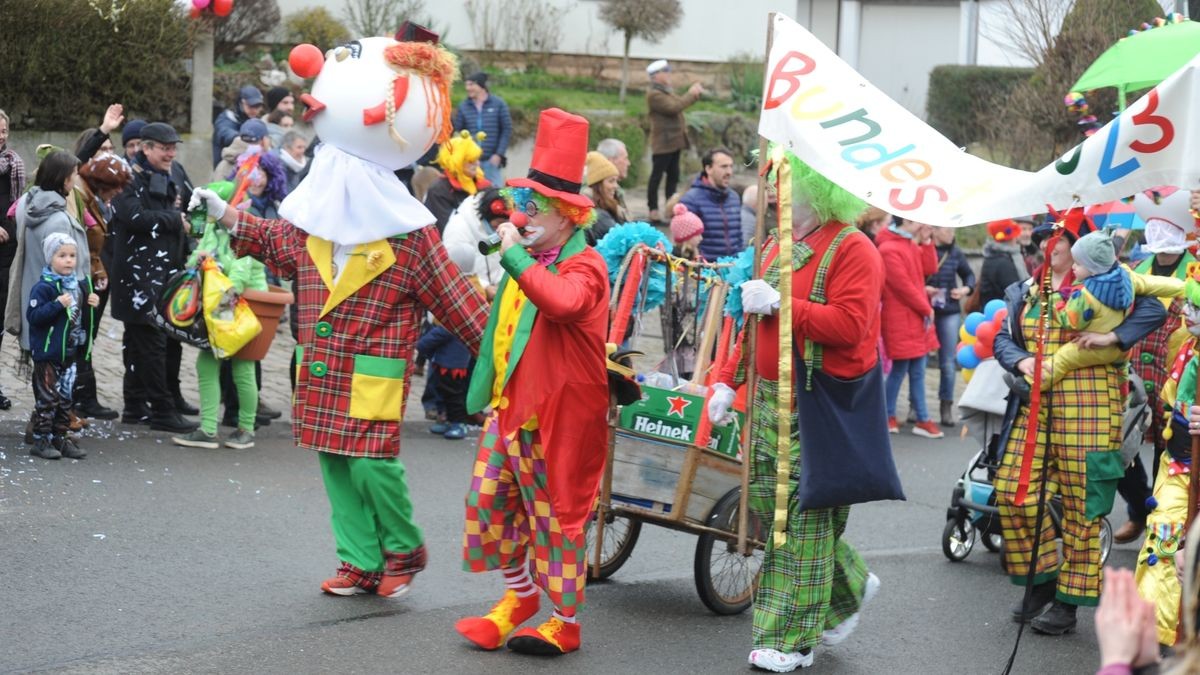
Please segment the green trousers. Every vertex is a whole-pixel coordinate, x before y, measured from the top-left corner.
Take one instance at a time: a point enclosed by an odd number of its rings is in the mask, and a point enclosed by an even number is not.
[[[384,572],[386,554],[409,554],[423,545],[423,533],[413,520],[413,510],[407,486],[404,466],[398,458],[383,459],[350,457],[319,452],[318,456],[331,509],[331,522],[339,559],[367,572]]]
[[[214,436],[217,432],[218,415],[221,402],[220,379],[220,370],[221,362],[208,349],[200,349],[195,363],[199,388],[201,416],[200,427],[206,433]],[[238,425],[241,430],[254,432],[258,403],[258,394],[254,362],[233,357],[230,362],[239,404],[238,415]]]
[[[758,586],[755,594],[752,632],[754,649],[767,648],[790,653],[813,647],[820,642],[821,633],[840,624],[860,609],[868,571],[865,563],[856,551],[842,539],[849,512],[849,506],[824,509],[800,510],[796,508],[795,495],[801,470],[799,439],[794,435],[791,445],[790,493],[786,543],[777,549],[769,533],[775,510],[777,435],[777,382],[759,379],[752,415],[751,471],[748,502],[751,512],[759,518],[767,537],[766,550]]]

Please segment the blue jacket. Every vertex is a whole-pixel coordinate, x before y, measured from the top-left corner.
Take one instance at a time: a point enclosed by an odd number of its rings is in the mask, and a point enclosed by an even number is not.
[[[466,369],[470,366],[471,355],[464,343],[442,326],[435,325],[422,336],[417,343],[417,350],[431,362],[439,366],[451,369]]]
[[[494,153],[506,158],[508,145],[512,134],[512,122],[507,104],[500,98],[489,93],[482,107],[482,111],[478,111],[473,101],[468,98],[459,105],[453,117],[453,127],[455,132],[465,129],[473,136],[481,130],[487,135],[480,144],[482,151],[481,162],[486,162]]]
[[[720,257],[735,255],[743,250],[741,223],[741,200],[739,195],[729,188],[719,190],[704,180],[702,173],[694,179],[691,187],[680,200],[691,212],[699,217],[704,224],[703,237],[699,247],[700,254],[707,260],[714,261]]]
[[[947,247],[939,245],[935,248],[940,265],[935,273],[927,278],[926,284],[935,288],[946,290],[945,303],[941,306],[934,305],[935,315],[940,316],[961,313],[960,301],[949,297],[949,290],[962,286],[965,286],[973,290],[976,284],[975,275],[968,262],[965,254],[956,244],[952,243]],[[961,282],[956,281],[956,276]]]
[[[1020,322],[1026,310],[1025,297],[1037,278],[1030,278],[1025,281],[1011,284],[1005,291],[1004,298],[1008,314],[994,340],[993,353],[1001,367],[1018,377],[1024,377],[1017,368],[1018,362],[1035,355],[1027,350]],[[1159,328],[1167,319],[1166,309],[1158,298],[1145,296],[1136,298],[1132,311],[1114,331],[1118,339],[1118,346],[1124,350],[1129,349]],[[1023,404],[1018,396],[1009,395],[1005,417],[1001,428],[999,449],[1005,448],[1019,409]]]
[[[90,350],[91,338],[88,334],[87,343],[78,347],[69,343],[70,329],[67,309],[56,299],[64,293],[60,281],[44,274],[42,279],[32,287],[26,313],[30,346],[33,361],[67,362],[81,348],[85,354]],[[94,309],[85,302],[91,291],[91,283],[89,278],[80,282],[77,309],[91,313],[94,322]]]

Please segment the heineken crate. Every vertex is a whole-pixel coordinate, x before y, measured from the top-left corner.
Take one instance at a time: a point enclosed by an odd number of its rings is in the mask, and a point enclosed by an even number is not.
[[[715,503],[728,492],[740,486],[741,475],[740,452],[740,432],[742,415],[738,414],[734,423],[724,427],[713,427],[709,446],[703,449],[695,445],[696,432],[702,415],[706,414],[703,396],[653,387],[642,386],[643,399],[621,409],[616,430],[612,476],[611,500],[625,508],[672,520],[704,524]]]
[[[686,446],[694,445],[701,416],[706,414],[704,397],[688,393],[642,385],[642,400],[621,408],[618,425],[619,429],[665,442]],[[740,431],[743,421],[743,415],[737,412],[735,422],[723,427],[713,426],[710,439],[706,449],[735,461],[740,461]]]

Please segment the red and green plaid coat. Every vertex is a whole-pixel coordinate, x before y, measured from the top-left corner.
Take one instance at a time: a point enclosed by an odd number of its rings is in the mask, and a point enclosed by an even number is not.
[[[331,242],[311,236],[284,220],[265,220],[242,212],[232,242],[235,253],[260,259],[281,277],[292,278],[298,313],[297,383],[293,403],[293,432],[297,446],[345,456],[387,458],[399,455],[400,433],[412,360],[424,311],[428,308],[444,327],[461,338],[475,354],[489,314],[481,296],[448,258],[436,228],[427,227],[406,235],[358,246],[345,263],[345,268],[335,286]]]

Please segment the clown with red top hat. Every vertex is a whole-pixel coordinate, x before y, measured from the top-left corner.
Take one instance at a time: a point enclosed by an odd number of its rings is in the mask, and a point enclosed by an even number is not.
[[[592,201],[579,193],[587,149],[588,121],[554,108],[541,112],[529,177],[510,180],[505,191],[524,228],[507,221],[498,226],[504,275],[495,298],[468,393],[469,411],[491,410],[480,441],[467,501],[463,546],[464,568],[472,572],[495,572],[505,580],[505,594],[485,615],[465,618],[456,623],[457,632],[487,651],[506,645],[519,653],[558,655],[580,648],[580,627],[575,613],[583,601],[586,575],[585,526],[597,497],[607,445],[608,386],[605,339],[608,323],[609,285],[605,260],[586,244],[584,229],[594,220]],[[553,614],[537,627],[516,628],[538,614],[543,591],[553,605]]]
[[[349,42],[323,54],[311,44],[294,48],[290,63],[297,74],[315,78],[311,93],[301,96],[321,141],[306,179],[280,204],[281,219],[263,219],[230,208],[212,190],[196,189],[196,200],[205,202],[209,216],[231,230],[234,251],[261,260],[280,276],[292,279],[297,299],[298,340],[292,429],[298,446],[316,451],[330,505],[339,569],[320,586],[325,593],[341,597],[368,593],[394,598],[405,594],[427,561],[421,528],[416,524],[399,453],[407,387],[421,322],[427,311],[475,352],[487,317],[482,297],[448,258],[432,215],[393,174],[451,136],[449,87],[457,68],[456,60],[429,32],[407,23],[394,38],[372,37]]]

